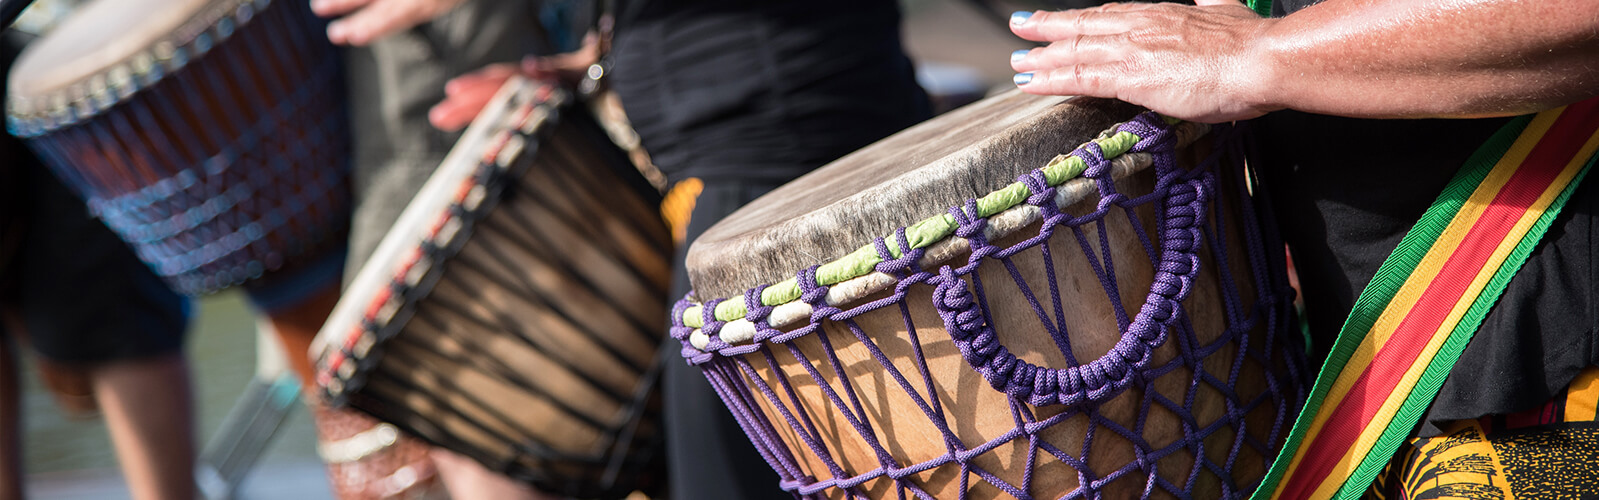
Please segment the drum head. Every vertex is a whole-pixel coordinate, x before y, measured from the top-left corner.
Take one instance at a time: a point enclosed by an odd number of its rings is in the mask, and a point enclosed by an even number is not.
[[[1018,177],[1083,144],[1104,130],[1105,124],[1127,121],[1142,109],[1119,101],[1077,97],[1040,97],[1013,91],[942,115],[839,159],[752,202],[706,231],[690,248],[686,263],[695,293],[701,300],[738,296],[751,287],[779,282],[808,266],[832,261],[882,236],[1017,181]]]
[[[170,57],[172,50],[210,28],[216,21],[251,0],[96,0],[83,5],[51,33],[30,45],[19,58],[9,77],[9,91],[12,99],[35,99],[57,92],[101,74],[122,63],[149,65],[161,57]],[[139,63],[137,55],[150,51],[150,60]],[[128,68],[132,73],[138,73],[138,68]]]

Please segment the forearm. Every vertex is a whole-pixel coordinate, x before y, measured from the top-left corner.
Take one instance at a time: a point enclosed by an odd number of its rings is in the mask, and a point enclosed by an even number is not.
[[[1253,74],[1266,75],[1259,88],[1271,106],[1354,117],[1464,117],[1520,114],[1544,109],[1599,95],[1599,3],[1592,0],[1331,0],[1272,22],[1255,42],[1254,60],[1265,67]]]

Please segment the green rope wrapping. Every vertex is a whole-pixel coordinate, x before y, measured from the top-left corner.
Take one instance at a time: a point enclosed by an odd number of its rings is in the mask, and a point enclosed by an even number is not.
[[[816,272],[817,285],[829,286],[869,274],[883,261],[872,244],[867,244],[839,259],[820,265]],[[954,217],[946,213],[931,217],[906,227],[907,239],[913,249],[926,248],[953,235],[956,228]],[[1021,204],[1033,194],[1024,183],[1017,181],[977,199],[978,217],[989,217]],[[1087,168],[1086,162],[1074,154],[1057,156],[1041,169],[1049,186],[1058,186],[1081,175]],[[760,296],[761,304],[768,306],[783,305],[799,299],[802,291],[794,277],[764,288]],[[1130,132],[1120,131],[1108,136],[1094,139],[1107,161],[1123,155],[1142,139]],[[718,321],[732,321],[744,318],[748,312],[742,300],[726,300],[716,305],[715,316]],[[684,310],[683,319],[685,326],[700,328],[703,324],[700,305]],[[903,252],[891,235],[885,238],[891,254],[896,258],[903,258]],[[1166,121],[1171,125],[1181,121],[1167,117]]]

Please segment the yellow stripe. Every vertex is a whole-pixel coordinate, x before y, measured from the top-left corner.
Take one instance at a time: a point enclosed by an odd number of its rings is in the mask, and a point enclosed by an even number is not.
[[[1591,367],[1582,372],[1569,386],[1567,400],[1565,405],[1564,422],[1585,422],[1599,420],[1599,368]]]
[[[1495,251],[1434,333],[1425,348],[1417,357],[1421,360],[1432,360],[1448,337],[1447,332],[1451,332],[1495,273],[1498,267],[1517,245],[1521,235],[1525,234],[1559,193],[1559,189],[1548,189],[1540,199],[1534,209],[1528,210],[1512,229],[1505,240]],[[1333,470],[1342,472],[1327,477],[1347,477],[1374,446],[1404,401],[1403,397],[1388,397],[1372,419],[1373,424],[1364,428],[1352,447],[1340,460]],[[1409,394],[1427,368],[1427,363],[1414,363],[1393,390],[1395,394]],[[1324,481],[1317,489],[1313,498],[1329,498],[1343,485],[1341,481]]]
[[[1414,305],[1459,243],[1473,224],[1558,117],[1558,113],[1541,113],[1535,117],[1475,190],[1423,258],[1384,310],[1338,375],[1306,433],[1301,445],[1296,451],[1288,470],[1297,470],[1309,446],[1319,435],[1331,413],[1351,390],[1354,383],[1371,363],[1375,355],[1392,335],[1394,329]],[[1280,498],[1282,491],[1280,486],[1272,498]],[[1288,483],[1286,476],[1280,484]]]
[[[1590,139],[1519,219],[1481,269],[1468,288],[1439,327],[1418,359],[1431,360],[1453,330],[1500,266],[1520,241],[1580,170],[1592,153],[1595,146],[1599,146],[1599,136]],[[1389,397],[1374,416],[1372,422],[1382,425],[1369,425],[1364,428],[1354,444],[1340,460],[1333,470],[1351,472],[1375,445],[1404,401],[1403,397]],[[1394,394],[1409,394],[1427,368],[1427,363],[1414,363],[1395,388]],[[1329,498],[1342,486],[1342,481],[1324,481],[1311,498]],[[1471,226],[1457,228],[1452,225],[1445,233],[1457,230],[1464,235]],[[1474,192],[1468,203],[1477,204],[1482,200]],[[1338,473],[1327,477],[1347,477],[1349,473]],[[1428,258],[1434,257],[1430,251]]]

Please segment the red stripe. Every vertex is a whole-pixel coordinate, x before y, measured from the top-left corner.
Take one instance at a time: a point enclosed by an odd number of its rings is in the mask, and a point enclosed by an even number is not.
[[[1282,498],[1308,498],[1349,450],[1423,350],[1486,262],[1518,220],[1548,187],[1599,125],[1599,100],[1590,100],[1570,107],[1560,116],[1475,223],[1411,310],[1338,406],[1329,416],[1321,431],[1306,450],[1303,460],[1283,490]]]

